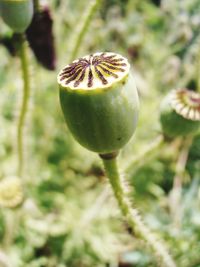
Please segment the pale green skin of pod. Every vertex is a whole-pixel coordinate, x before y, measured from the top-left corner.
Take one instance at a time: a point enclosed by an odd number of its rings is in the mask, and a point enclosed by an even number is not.
[[[33,15],[33,1],[31,0],[0,0],[0,9],[1,15],[4,21],[14,32],[19,33],[23,33],[28,27],[31,22]]]
[[[163,101],[161,105],[160,120],[162,126],[163,132],[166,137],[174,138],[175,137],[182,136],[186,136],[191,134],[195,134],[199,129],[200,127],[200,122],[187,119],[178,114],[176,111],[174,111],[170,104],[170,96],[166,96]]]
[[[136,86],[135,88],[135,83],[131,75],[126,75],[121,81],[114,83],[111,87],[99,89],[86,90],[78,89],[73,90],[66,87],[60,86],[60,100],[63,113],[69,129],[77,141],[86,148],[92,151],[103,154],[115,152],[122,148],[131,138],[135,130],[138,118],[139,105],[139,101]]]

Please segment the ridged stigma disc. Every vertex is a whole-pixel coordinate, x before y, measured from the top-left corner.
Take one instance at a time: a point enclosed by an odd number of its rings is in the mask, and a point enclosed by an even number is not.
[[[173,109],[180,115],[185,118],[189,120],[198,121],[200,121],[200,94],[186,89],[180,89],[176,90],[173,90],[171,94],[171,104]]]
[[[170,92],[164,99],[161,105],[161,113],[160,118],[164,134],[169,137],[184,136],[189,134],[193,134],[197,132],[200,126],[200,94],[190,90],[186,89],[178,89]]]
[[[76,60],[62,69],[58,76],[58,81],[60,88],[60,100],[63,113],[68,127],[76,140],[83,146],[90,150],[103,154],[116,152],[126,144],[134,133],[138,119],[139,103],[136,87],[133,78],[130,73],[130,66],[127,59],[118,54],[107,52],[105,53],[96,53]]]
[[[114,83],[120,80],[128,74],[130,67],[129,63],[128,63],[127,59],[118,54],[108,52],[106,53],[96,53],[92,55],[88,55],[78,59],[74,61],[61,70],[58,76],[58,82],[61,86],[66,87],[72,90],[80,89],[89,90],[100,88],[106,88],[110,86]]]

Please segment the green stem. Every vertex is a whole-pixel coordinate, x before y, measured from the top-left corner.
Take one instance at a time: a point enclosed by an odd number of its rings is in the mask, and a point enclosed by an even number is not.
[[[128,173],[133,174],[133,172],[134,172],[149,160],[153,155],[159,152],[161,147],[163,146],[164,142],[164,137],[161,135],[160,135],[146,148],[137,156],[133,157],[124,168],[125,168],[125,172]]]
[[[199,92],[200,94],[200,48],[199,48],[197,53],[197,57],[196,70],[196,77],[197,89],[196,87],[197,92]]]
[[[78,25],[78,28],[76,32],[74,41],[72,47],[73,47],[71,52],[70,55],[69,62],[71,62],[76,58],[80,47],[83,39],[88,29],[90,23],[94,14],[96,11],[102,0],[93,0],[90,4],[83,18],[79,20],[82,22],[80,23],[82,24]]]
[[[182,222],[183,212],[182,206],[182,202],[181,197],[182,199],[182,194],[183,178],[188,158],[190,148],[193,140],[193,139],[192,135],[188,137],[183,139],[182,142],[182,147],[178,156],[178,158],[175,171],[175,175],[173,183],[173,187],[170,193],[169,202],[169,206],[171,214],[173,219],[174,225],[180,228]]]
[[[14,235],[15,229],[14,231],[15,219],[14,212],[15,211],[7,209],[9,210],[5,210],[4,214],[5,224],[5,233],[3,243],[5,250],[8,250],[12,244],[13,243]]]
[[[160,258],[163,267],[176,267],[176,265],[163,244],[155,237],[144,223],[138,213],[137,209],[133,208],[129,200],[126,195],[126,191],[121,177],[118,170],[117,162],[116,158],[106,159],[102,157],[102,158],[106,173],[108,178],[121,211],[135,235],[139,236],[141,239],[145,240],[152,249],[155,254],[155,258]]]
[[[20,110],[17,128],[17,140],[18,160],[18,175],[22,177],[24,165],[24,148],[23,137],[25,122],[25,120],[28,108],[28,102],[30,94],[30,81],[29,76],[28,61],[26,47],[26,42],[25,38],[22,34],[20,40],[20,49],[19,53],[21,61],[22,74],[23,80],[23,95],[22,102]]]
[[[38,0],[34,0],[34,11],[35,13],[40,11],[40,1]]]

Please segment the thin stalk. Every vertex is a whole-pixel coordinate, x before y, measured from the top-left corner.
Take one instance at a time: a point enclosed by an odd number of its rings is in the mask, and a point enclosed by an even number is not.
[[[40,1],[38,0],[34,0],[34,11],[35,13],[40,11]]]
[[[23,84],[23,94],[21,106],[19,116],[17,128],[17,141],[18,161],[18,175],[22,177],[24,166],[24,142],[23,137],[25,124],[25,120],[28,108],[28,104],[30,93],[30,82],[29,75],[28,62],[27,53],[26,48],[27,50],[26,40],[23,34],[20,37],[20,45],[19,52],[21,63],[22,72]]]
[[[196,70],[196,82],[197,86],[196,90],[200,93],[200,48],[199,48],[197,53],[197,57]]]
[[[9,209],[4,212],[5,226],[5,233],[3,241],[3,245],[6,251],[7,250],[8,250],[12,244],[13,243],[14,235],[15,229],[14,231],[15,220],[14,211]]]
[[[80,19],[81,23],[78,27],[76,31],[75,37],[74,41],[72,45],[72,50],[70,54],[69,62],[71,62],[76,58],[79,51],[79,49],[82,43],[82,41],[85,35],[86,34],[93,16],[95,13],[102,0],[92,0],[87,9],[82,19]]]
[[[134,172],[145,163],[146,163],[148,159],[149,159],[154,155],[159,152],[161,147],[163,146],[164,142],[164,137],[161,135],[160,135],[146,148],[138,155],[132,158],[124,168],[126,173],[130,173],[132,174]]]
[[[153,235],[151,231],[143,222],[136,208],[133,208],[127,196],[126,197],[126,192],[125,187],[119,173],[117,163],[116,157],[114,158],[106,159],[102,157],[103,162],[107,176],[111,185],[114,195],[118,203],[120,209],[126,220],[128,224],[131,228],[134,234],[146,241],[149,246],[155,254],[155,258],[159,258],[161,262],[163,267],[176,267],[176,265],[163,244]],[[159,263],[158,264],[160,267]]]
[[[193,138],[191,136],[181,141],[183,142],[181,143],[182,147],[178,156],[178,158],[175,170],[175,175],[173,183],[173,187],[170,193],[170,198],[169,196],[170,204],[170,209],[173,219],[175,226],[179,227],[181,226],[182,218],[183,214],[181,197],[182,193],[183,178],[188,158],[189,150],[191,146]]]

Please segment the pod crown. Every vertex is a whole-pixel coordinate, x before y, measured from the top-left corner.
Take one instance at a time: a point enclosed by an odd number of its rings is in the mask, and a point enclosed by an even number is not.
[[[183,117],[189,120],[198,121],[200,121],[200,94],[186,89],[180,89],[176,90],[173,90],[170,96],[171,98],[171,105],[172,107],[175,111],[177,113]]]
[[[106,88],[112,86],[112,84],[121,80],[129,73],[130,66],[126,58],[118,54],[110,52],[105,52],[103,53],[99,52],[94,54],[88,55],[73,61],[73,62],[62,69],[58,76],[58,83],[62,86],[73,90],[80,89],[86,90],[90,90],[98,88]]]

